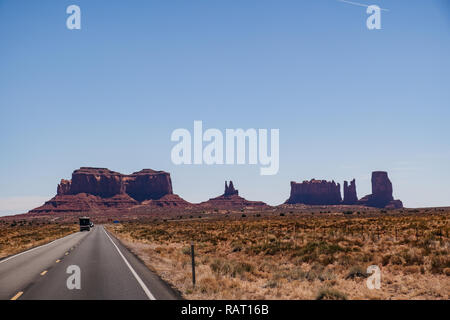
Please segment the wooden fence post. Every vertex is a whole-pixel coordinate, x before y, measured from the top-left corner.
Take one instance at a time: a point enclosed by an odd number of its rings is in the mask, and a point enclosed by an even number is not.
[[[191,242],[191,252],[192,268],[192,278],[193,286],[195,287],[196,280],[195,275],[195,257],[194,246],[194,242]]]

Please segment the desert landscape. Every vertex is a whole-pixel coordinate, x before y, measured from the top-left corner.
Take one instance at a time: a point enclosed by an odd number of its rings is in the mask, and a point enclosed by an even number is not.
[[[260,210],[229,210],[225,213],[215,212],[195,215],[174,213],[172,218],[138,215],[113,222],[111,218],[91,216],[95,222],[103,220],[107,229],[159,276],[187,299],[442,299],[449,300],[450,286],[449,221],[450,208],[404,209],[390,210],[344,206],[316,206],[296,205],[290,207]],[[45,218],[13,219],[9,217],[0,219],[0,259],[26,250],[78,231],[77,216],[68,215],[50,222]],[[381,271],[381,289],[371,290],[367,288],[366,280],[369,275],[366,271],[369,265],[378,265]],[[195,245],[196,273],[196,286],[192,284],[190,244]]]
[[[23,311],[46,314],[61,302],[62,310],[82,315],[111,310],[115,317],[141,312],[147,316],[163,314],[166,319],[289,319],[310,313],[319,318],[368,314],[384,318],[388,313],[384,305],[397,305],[402,316],[426,309],[428,317],[441,318],[450,298],[450,129],[450,89],[450,1],[361,1],[353,0],[289,1],[36,1],[0,0],[0,29],[3,33],[0,65],[0,301],[13,307],[14,316]]]
[[[449,299],[450,287],[449,220],[450,208],[403,208],[402,202],[393,198],[393,188],[386,172],[372,172],[372,193],[358,200],[355,181],[344,182],[344,199],[341,198],[340,184],[314,179],[300,183],[292,182],[290,195],[284,204],[270,206],[261,201],[250,201],[241,197],[233,182],[225,182],[224,194],[197,204],[189,203],[173,193],[170,173],[148,169],[129,175],[124,175],[101,168],[82,168],[73,172],[72,180],[62,180],[57,189],[57,195],[42,206],[25,214],[1,218],[0,223],[1,237],[0,258],[13,254],[77,231],[77,218],[82,215],[89,215],[96,224],[101,224],[163,280],[185,299]],[[370,275],[366,268],[375,265],[381,269],[381,289],[369,289],[365,281]],[[191,254],[191,243],[195,245],[196,285],[192,281]]]
[[[281,213],[264,217],[259,214],[232,214],[222,218],[137,222],[132,221],[117,225],[108,225],[109,229],[153,270],[176,288],[188,299],[448,299],[450,291],[449,218],[450,209],[404,210],[388,213],[378,211],[358,212],[334,212],[334,208],[328,208],[331,213],[322,213],[305,210]],[[368,265],[377,265],[382,270],[381,290],[369,290],[366,285],[366,270]],[[195,243],[197,285],[192,286],[190,242]]]

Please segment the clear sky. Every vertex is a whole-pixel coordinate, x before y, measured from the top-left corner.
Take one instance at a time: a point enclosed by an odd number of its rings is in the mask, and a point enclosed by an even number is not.
[[[99,166],[127,174],[145,168],[170,171],[175,192],[190,202],[202,202],[223,192],[224,180],[232,180],[243,197],[279,205],[289,197],[291,180],[324,179],[340,182],[355,178],[359,198],[370,193],[370,175],[373,170],[387,170],[394,187],[394,196],[410,207],[450,205],[450,6],[446,0],[359,0],[363,4],[376,4],[390,11],[381,11],[382,30],[367,30],[365,7],[333,0],[254,0],[44,1],[0,0],[0,214],[24,212],[53,197],[60,178],[70,178],[72,171],[82,166]],[[193,129],[193,120],[202,120],[204,128],[263,128],[280,130],[280,169],[276,176],[259,176],[259,165],[177,166],[171,163],[170,152],[174,144],[169,138],[173,130],[179,128]],[[66,9],[71,3],[81,7],[81,30],[68,30]]]

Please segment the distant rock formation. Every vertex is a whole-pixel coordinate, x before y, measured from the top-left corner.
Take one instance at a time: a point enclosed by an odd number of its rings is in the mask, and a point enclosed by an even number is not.
[[[343,204],[349,205],[353,205],[357,203],[358,202],[355,179],[353,179],[350,183],[350,185],[349,186],[347,181],[344,181],[344,197]]]
[[[170,208],[177,207],[183,210],[192,208],[229,209],[257,208],[270,207],[266,203],[259,201],[250,201],[240,196],[232,181],[225,181],[225,189],[222,195],[199,204],[192,204],[173,193],[171,178],[168,172],[146,169],[127,175],[102,168],[83,167],[74,171],[71,180],[61,180],[57,188],[57,195],[43,205],[30,211],[30,213],[86,212],[96,212],[112,210],[125,210],[138,209],[145,213],[147,208],[154,207]],[[402,201],[393,199],[393,189],[387,173],[383,171],[374,171],[372,175],[372,193],[358,200],[357,195],[355,178],[349,183],[344,180],[344,199],[342,200],[339,182],[312,179],[301,183],[291,182],[291,194],[285,204],[326,205],[360,205],[379,208],[395,209],[403,207]]]
[[[188,205],[189,203],[178,196],[173,194],[170,174],[163,171],[156,171],[149,169],[145,169],[129,175],[126,175],[103,168],[83,167],[74,171],[71,180],[62,180],[57,188],[57,195],[42,206],[30,211],[31,213],[52,212],[81,212],[110,209],[120,209],[129,208],[141,204],[147,205],[168,206],[179,206]]]
[[[404,206],[400,200],[394,200],[393,195],[393,190],[391,181],[389,180],[387,172],[383,171],[376,171],[372,172],[372,176],[371,180],[372,186],[372,194],[366,196],[359,200],[358,204],[371,207],[382,208],[388,208],[390,209],[401,208]]]
[[[309,181],[304,181],[301,183],[291,182],[291,191],[289,199],[284,203],[289,204],[296,204],[319,205],[335,205],[340,204],[342,200],[340,190],[340,183],[337,184],[333,181],[329,182],[325,180],[319,180],[313,179]]]
[[[227,181],[225,181],[225,187],[224,196],[236,195],[240,194],[237,192],[239,191],[235,189],[232,181],[231,180],[229,186],[227,185]]]
[[[126,175],[103,168],[82,167],[72,173],[72,180],[62,180],[57,189],[57,195],[74,195],[82,193],[86,193],[103,198],[109,198],[119,194],[127,194],[132,198],[139,202],[151,199],[158,199],[167,194],[173,194],[171,181],[169,173],[162,171],[156,171],[149,169],[145,169],[130,175]]]
[[[142,207],[148,206],[157,207],[179,207],[183,208],[189,206],[194,206],[179,196],[175,194],[168,194],[158,199],[146,200],[141,203]]]
[[[357,197],[355,178],[349,183],[344,180],[344,199],[341,201],[340,185],[333,181],[329,182],[325,180],[317,180],[313,179],[309,181],[304,181],[301,183],[291,182],[291,191],[290,198],[284,203],[289,204],[322,205],[337,205],[341,204],[348,205],[360,205],[379,208],[394,209],[403,207],[402,201],[393,199],[392,190],[392,184],[388,177],[387,172],[381,171],[372,172],[372,194],[366,196],[359,200]]]
[[[124,176],[125,192],[138,201],[142,201],[152,199],[159,199],[164,196],[173,194],[171,178],[169,173],[162,171],[156,171],[149,169],[145,169],[138,172],[136,172],[130,175]]]
[[[65,180],[63,178],[57,188],[57,195],[66,195],[70,194],[71,182],[70,180]]]
[[[58,195],[74,195],[84,193],[105,198],[109,198],[119,194],[123,194],[125,190],[122,178],[122,174],[115,172],[105,168],[99,168],[83,167],[72,172],[72,177],[71,181],[63,180],[58,187],[58,191],[66,191],[63,193],[58,193]]]
[[[200,203],[199,206],[208,208],[231,209],[239,209],[253,207],[269,207],[266,203],[259,201],[250,201],[238,195],[238,190],[235,189],[232,180],[228,185],[225,180],[225,189],[224,194],[215,198],[212,198],[205,202]]]

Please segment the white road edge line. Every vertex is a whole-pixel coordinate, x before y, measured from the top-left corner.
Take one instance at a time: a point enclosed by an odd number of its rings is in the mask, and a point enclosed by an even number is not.
[[[121,252],[120,250],[108,234],[104,228],[103,226],[102,228],[105,233],[116,249],[122,258],[141,287],[147,296],[150,300],[156,300],[156,299],[150,291],[142,280],[129,263]]]
[[[27,253],[29,253],[33,251],[50,245],[60,240],[73,236],[78,233],[79,232],[57,239],[54,240],[46,244],[30,249],[12,256],[0,261],[0,264],[5,262],[9,260]]]

